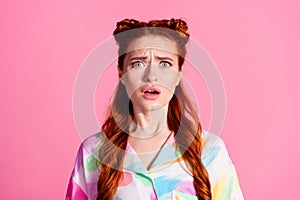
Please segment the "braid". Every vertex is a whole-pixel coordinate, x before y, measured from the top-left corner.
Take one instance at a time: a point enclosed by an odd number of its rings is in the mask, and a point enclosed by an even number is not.
[[[152,20],[148,22],[148,25],[151,27],[162,27],[171,29],[176,31],[184,37],[187,36],[189,36],[188,30],[188,26],[187,26],[186,22],[181,19],[176,19],[172,18],[169,20]]]
[[[144,22],[140,22],[134,19],[125,19],[119,22],[117,22],[116,28],[114,32],[113,31],[113,35],[115,35],[122,32],[136,28],[146,27],[146,23]]]
[[[203,200],[212,200],[211,188],[208,174],[201,160],[202,142],[201,140],[202,128],[192,103],[187,96],[184,90],[182,82],[181,82],[176,90],[174,95],[169,104],[170,104],[168,114],[168,126],[172,129],[177,130],[175,139],[177,145],[182,153],[182,156],[190,172],[192,172],[194,180],[194,185],[197,195],[198,199]],[[193,121],[187,117],[187,115],[191,116]]]

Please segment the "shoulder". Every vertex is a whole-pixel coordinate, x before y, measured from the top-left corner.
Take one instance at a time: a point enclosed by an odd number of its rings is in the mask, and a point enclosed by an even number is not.
[[[104,139],[104,135],[102,131],[101,131],[99,132],[98,132],[84,139],[81,143],[80,148],[84,148],[85,151],[93,152],[94,150],[103,144]]]
[[[101,131],[89,136],[82,141],[79,148],[77,157],[82,157],[84,163],[85,162],[90,161],[90,158],[99,159],[98,156],[99,149],[100,147],[104,142],[104,133]]]
[[[88,137],[82,141],[78,150],[75,163],[75,168],[79,170],[74,170],[76,171],[80,171],[80,170],[88,172],[92,172],[96,170],[99,166],[99,160],[100,162],[99,155],[99,149],[100,147],[103,143],[103,135],[102,131],[92,135]]]
[[[202,130],[202,137],[204,140],[205,141],[204,146],[206,149],[209,146],[221,145],[225,145],[223,141],[220,136],[217,135],[206,130]]]
[[[216,165],[222,166],[231,165],[232,161],[231,160],[226,146],[224,142],[221,137],[206,130],[203,130],[202,133],[203,143],[203,147],[201,156],[203,163],[206,167],[210,167],[210,168]]]
[[[226,145],[221,137],[217,135],[206,130],[203,130],[202,133],[203,142],[203,146],[202,155],[203,157],[208,155],[208,154],[212,153],[211,150],[215,149],[219,149],[217,150],[220,151],[224,153],[228,153]]]
[[[204,141],[204,144],[201,157],[204,165],[208,171],[212,188],[214,199],[244,199],[240,188],[235,166],[232,161],[230,157],[225,144],[223,140],[219,136],[214,134],[207,131],[202,131],[202,137]]]
[[[80,181],[85,180],[82,182],[86,182],[93,183],[97,181],[97,179],[95,179],[96,175],[99,173],[98,170],[100,166],[101,162],[100,158],[99,157],[99,149],[103,143],[104,141],[104,136],[102,132],[98,132],[98,133],[92,135],[83,140],[78,151],[76,165],[75,163],[75,167],[80,169],[76,171],[80,171],[81,175],[84,174],[84,180],[82,177]]]
[[[69,181],[67,196],[71,199],[91,199],[93,195],[97,194],[96,187],[97,189],[98,176],[99,172],[98,169],[100,165],[99,154],[98,152],[99,148],[103,142],[103,136],[101,132],[99,132],[88,137],[82,141],[77,153],[76,159],[71,177]]]

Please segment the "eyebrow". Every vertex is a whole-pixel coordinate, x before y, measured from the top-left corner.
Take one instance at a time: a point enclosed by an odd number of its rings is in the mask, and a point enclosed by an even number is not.
[[[145,60],[149,57],[145,56],[140,56],[142,57],[134,57],[130,59],[130,61],[135,60]],[[156,59],[162,60],[166,60],[175,61],[173,59],[169,57],[165,57],[155,56]]]
[[[130,59],[130,61],[135,60],[145,60],[149,57],[145,56],[140,56],[142,57],[134,57]]]
[[[173,59],[169,57],[162,57],[156,56],[157,59],[162,60],[168,60],[173,61]]]

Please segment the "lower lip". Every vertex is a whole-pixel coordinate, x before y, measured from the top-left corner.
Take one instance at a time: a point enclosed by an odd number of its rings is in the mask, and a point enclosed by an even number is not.
[[[154,100],[158,98],[159,94],[144,93],[143,93],[142,97],[143,96],[146,100]]]

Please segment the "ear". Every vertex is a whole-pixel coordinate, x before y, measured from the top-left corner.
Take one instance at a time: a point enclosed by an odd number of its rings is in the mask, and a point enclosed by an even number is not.
[[[122,72],[119,67],[119,65],[117,65],[118,73],[118,77],[121,78],[122,74]]]
[[[122,73],[122,72],[119,67],[118,65],[118,74],[119,80],[120,80],[123,85],[124,83],[124,79]]]
[[[178,86],[182,78],[182,73],[181,70],[178,74],[176,85],[177,86]]]

